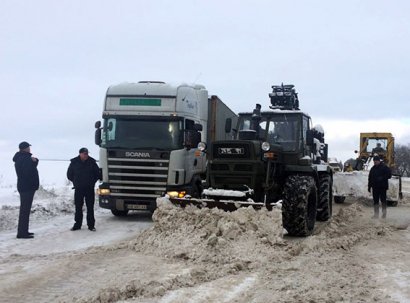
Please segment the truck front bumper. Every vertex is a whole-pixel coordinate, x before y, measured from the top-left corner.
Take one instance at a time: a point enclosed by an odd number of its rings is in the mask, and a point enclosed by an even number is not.
[[[122,199],[114,197],[107,195],[99,195],[99,206],[102,208],[118,210],[122,211],[129,210],[147,210],[153,213],[157,206],[156,203],[156,199],[138,200],[132,200]]]

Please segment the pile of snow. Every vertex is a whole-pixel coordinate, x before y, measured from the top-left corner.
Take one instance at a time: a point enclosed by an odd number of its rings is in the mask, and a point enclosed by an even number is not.
[[[31,210],[30,221],[40,221],[45,219],[63,214],[74,213],[75,209],[73,198],[73,192],[69,186],[54,188],[55,187],[45,188],[41,186],[35,194]],[[18,191],[13,187],[9,186],[0,188],[0,231],[14,229],[17,227],[20,203]]]
[[[167,198],[159,198],[157,201],[158,207],[153,216],[154,223],[153,227],[141,233],[130,245],[137,251],[168,258],[175,258],[210,264],[223,267],[235,264],[243,264],[240,266],[252,266],[260,262],[266,262],[275,246],[283,243],[282,234],[283,230],[280,210],[269,211],[265,209],[256,210],[251,207],[241,208],[234,212],[228,212],[218,209],[198,208],[194,206],[188,206],[183,209],[174,205]]]
[[[338,172],[334,174],[333,179],[333,194],[340,196],[350,196],[358,198],[364,198],[370,200],[372,199],[372,195],[368,191],[368,181],[369,171],[353,171],[351,172]],[[389,189],[387,193],[387,197],[389,200],[398,201],[399,199],[398,195],[399,193],[399,179],[393,176],[389,181]]]

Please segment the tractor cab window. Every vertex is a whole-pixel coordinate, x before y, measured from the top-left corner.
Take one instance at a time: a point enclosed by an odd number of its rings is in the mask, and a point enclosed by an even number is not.
[[[263,120],[259,123],[259,127],[258,131],[259,133],[259,137],[261,140],[265,140],[266,136],[267,125],[267,121],[265,119]]]
[[[251,118],[249,117],[243,117],[243,119],[239,122],[241,122],[239,126],[239,131],[243,130],[247,131],[245,130],[250,130],[251,122]]]
[[[252,119],[251,116],[241,116],[239,122],[239,127],[238,129],[240,134],[249,133],[247,134],[253,133],[253,139],[265,140],[267,131],[267,127],[268,123],[266,118],[262,117],[260,121],[258,122]],[[247,137],[248,139],[251,137]]]
[[[273,116],[269,124],[268,132],[268,136],[267,140],[272,143],[280,144],[283,148],[284,151],[295,151],[298,146],[297,142],[298,142],[299,125],[298,121],[299,121],[298,117],[294,117],[285,115],[281,116]]]
[[[369,138],[367,144],[367,146],[366,151],[369,153],[385,153],[387,149],[387,139],[381,139],[379,138],[375,139]]]

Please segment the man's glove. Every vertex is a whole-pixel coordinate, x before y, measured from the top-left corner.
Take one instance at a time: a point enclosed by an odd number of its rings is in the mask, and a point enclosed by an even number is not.
[[[368,191],[370,194],[371,190],[371,187],[368,187]]]

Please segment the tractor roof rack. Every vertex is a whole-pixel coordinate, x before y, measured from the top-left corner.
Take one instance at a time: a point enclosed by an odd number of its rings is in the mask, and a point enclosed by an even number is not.
[[[299,110],[299,103],[298,96],[294,88],[294,85],[290,84],[291,85],[284,85],[283,83],[280,85],[273,85],[272,88],[273,91],[269,95],[272,104],[270,107],[271,109],[292,110]]]

